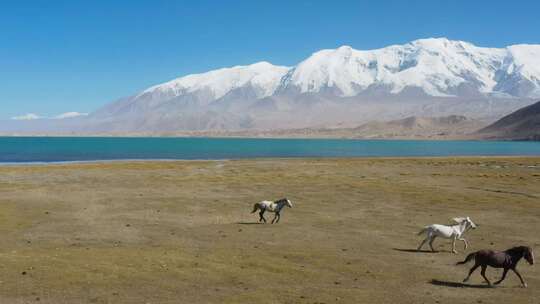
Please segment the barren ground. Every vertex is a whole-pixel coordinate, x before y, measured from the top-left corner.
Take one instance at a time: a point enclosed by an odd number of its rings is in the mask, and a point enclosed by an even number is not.
[[[449,223],[454,216],[470,216],[480,227],[467,234],[471,247],[466,253],[483,248],[502,249],[524,244],[540,250],[540,158],[426,158],[422,159],[323,159],[163,162],[124,162],[0,167],[0,303],[192,303],[537,303],[540,298],[540,268],[521,262],[519,268],[530,287],[520,289],[517,277],[511,273],[499,288],[485,288],[478,271],[467,286],[460,283],[470,266],[454,266],[466,256],[458,242],[459,255],[449,253],[450,241],[436,240],[439,253],[413,252],[421,239],[416,234],[422,226],[432,223]],[[295,208],[284,210],[280,224],[257,225],[258,216],[250,213],[253,203],[265,199],[277,199],[285,196],[292,200]],[[502,272],[489,268],[488,276],[494,280]]]

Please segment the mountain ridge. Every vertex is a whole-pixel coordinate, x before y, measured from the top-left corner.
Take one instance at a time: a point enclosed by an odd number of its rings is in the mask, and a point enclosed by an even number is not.
[[[335,87],[341,91],[339,96],[354,96],[372,85],[388,85],[393,87],[390,93],[398,93],[408,86],[421,88],[428,95],[441,97],[454,96],[459,85],[471,81],[478,85],[481,93],[497,93],[517,97],[536,97],[540,92],[540,53],[540,45],[528,44],[511,45],[505,48],[495,48],[479,47],[467,42],[449,40],[445,38],[429,38],[416,40],[402,45],[394,45],[372,50],[357,50],[345,45],[334,49],[325,49],[315,52],[293,67],[279,66],[263,61],[249,65],[218,69],[203,73],[186,75],[164,83],[152,86],[136,96],[158,90],[163,91],[171,90],[178,94],[208,87],[216,90],[215,99],[219,99],[232,90],[252,82],[252,79],[240,80],[227,86],[228,90],[221,87],[215,88],[216,84],[210,77],[219,74],[244,70],[244,73],[254,72],[252,78],[267,76],[267,82],[256,83],[265,89],[265,94],[258,97],[267,97],[278,91],[284,91],[291,87],[297,87],[300,93],[317,93],[326,88]],[[521,76],[520,80],[526,80],[533,82],[534,88],[527,92],[523,92],[513,87],[509,82]],[[217,77],[218,81],[234,82],[235,79],[225,79]],[[429,75],[428,67],[434,69]],[[435,78],[436,75],[447,78]]]
[[[280,66],[264,61],[248,65],[219,69],[203,73],[188,75],[152,86],[133,95],[109,103],[87,116],[55,124],[53,129],[77,132],[163,132],[209,130],[260,130],[305,128],[344,123],[364,123],[375,120],[382,121],[398,120],[410,116],[435,116],[464,115],[473,119],[491,122],[519,108],[532,103],[540,94],[540,45],[515,45],[502,48],[479,47],[467,42],[449,40],[445,38],[428,38],[415,40],[402,45],[393,45],[373,50],[357,50],[349,46],[317,51],[294,66]]]

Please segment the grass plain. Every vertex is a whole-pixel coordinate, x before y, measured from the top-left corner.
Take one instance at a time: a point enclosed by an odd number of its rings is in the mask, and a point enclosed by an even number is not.
[[[522,261],[519,267],[530,288],[520,288],[518,278],[512,272],[498,288],[485,288],[479,273],[474,274],[469,285],[460,284],[470,266],[455,266],[467,253],[484,248],[503,249],[523,244],[540,249],[540,158],[475,158],[267,159],[228,161],[195,161],[123,162],[6,166],[0,168],[0,303],[357,303],[536,303],[540,297],[540,269]],[[450,254],[450,240],[436,240],[437,253],[413,252],[422,238],[415,234],[426,224],[449,223],[454,216],[470,216],[480,227],[466,234],[471,246],[465,253],[458,242],[459,254]],[[265,199],[277,199],[286,196],[294,202],[294,208],[284,210],[280,224],[257,224],[258,215],[250,213],[253,203]],[[498,278],[502,272],[489,268],[487,277]]]

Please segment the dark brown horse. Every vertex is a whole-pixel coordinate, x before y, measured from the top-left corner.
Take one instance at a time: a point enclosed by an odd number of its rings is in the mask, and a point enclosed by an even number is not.
[[[474,271],[480,266],[481,268],[481,275],[491,287],[491,283],[485,275],[487,265],[496,268],[504,268],[502,276],[500,280],[494,283],[496,285],[502,282],[506,277],[508,270],[512,270],[519,278],[524,288],[528,286],[527,285],[520,274],[517,270],[516,267],[519,261],[524,257],[530,265],[534,265],[534,255],[532,249],[526,246],[517,246],[519,247],[514,247],[505,251],[482,250],[469,254],[464,261],[456,263],[457,265],[464,264],[475,258],[475,265],[471,268],[467,277],[462,282],[467,282]]]

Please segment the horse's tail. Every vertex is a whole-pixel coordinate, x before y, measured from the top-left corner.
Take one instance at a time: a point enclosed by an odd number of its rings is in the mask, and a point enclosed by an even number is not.
[[[254,207],[252,212],[250,213],[255,213],[259,208],[259,204],[257,203],[255,203],[253,207]]]
[[[422,230],[419,231],[417,235],[422,235],[423,234],[428,230],[429,226],[424,227]]]
[[[468,263],[469,261],[475,258],[478,252],[474,252],[470,254],[465,258],[465,260],[461,262],[457,262],[456,265],[460,265]]]

